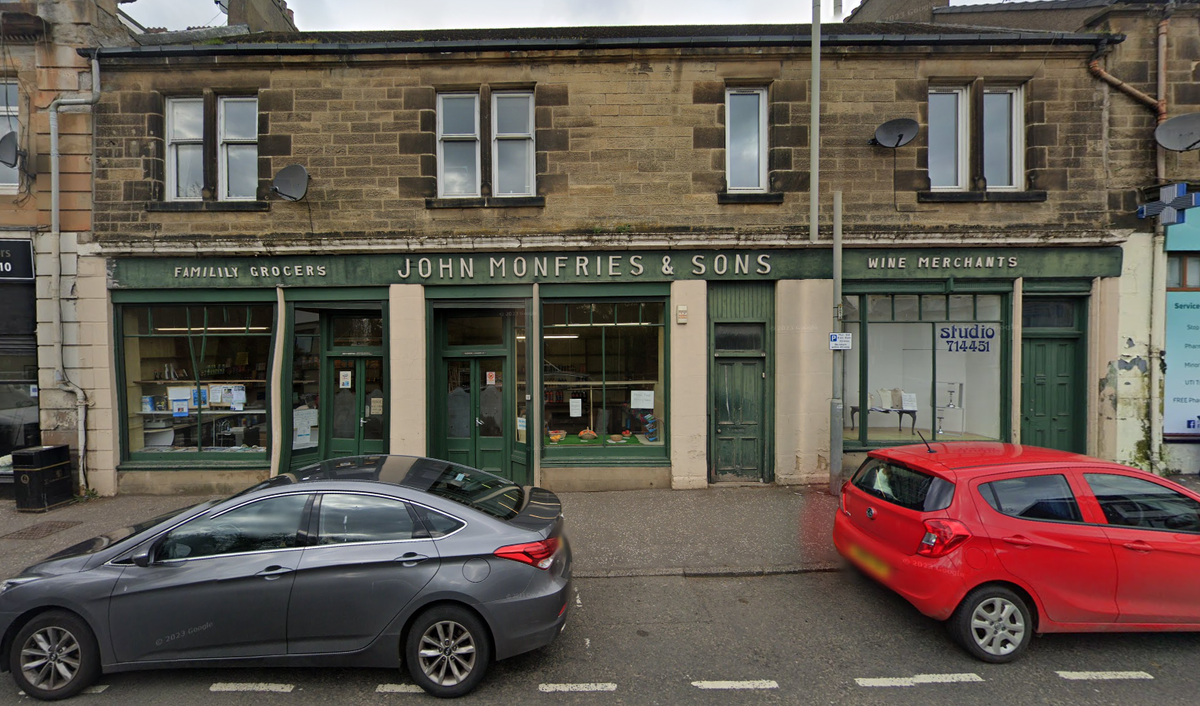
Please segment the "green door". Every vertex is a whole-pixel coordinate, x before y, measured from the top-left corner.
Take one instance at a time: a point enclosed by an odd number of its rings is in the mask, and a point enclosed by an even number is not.
[[[1076,375],[1079,365],[1079,344],[1077,338],[1024,338],[1022,345],[1021,426],[1021,443],[1074,452],[1083,452],[1079,427],[1083,416]]]
[[[332,405],[322,405],[321,409],[331,418],[322,420],[322,427],[330,429],[327,458],[351,455],[376,454],[385,452],[384,435],[387,426],[382,357],[334,357],[329,359],[326,388],[333,393],[327,396],[333,400]]]
[[[717,480],[724,481],[734,480],[761,481],[763,473],[763,416],[764,360],[760,358],[724,358],[716,360],[714,385],[715,401],[714,418],[716,423],[714,446],[715,452],[714,469]]]
[[[445,360],[447,387],[445,400],[446,460],[477,468],[506,477],[511,476],[506,449],[504,410],[503,379],[504,358],[449,359]]]

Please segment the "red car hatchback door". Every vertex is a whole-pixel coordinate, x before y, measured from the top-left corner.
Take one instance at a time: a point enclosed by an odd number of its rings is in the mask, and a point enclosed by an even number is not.
[[[1112,549],[1102,526],[1084,523],[1080,508],[1066,476],[1060,473],[1035,471],[1020,475],[1009,473],[981,478],[972,484],[974,492],[986,502],[978,503],[980,516],[1001,566],[1036,593],[1049,619],[1058,623],[1094,623],[1115,621],[1117,616],[1116,591],[1117,571]]]
[[[1176,489],[1135,474],[1097,471],[1083,474],[1108,522],[1104,530],[1111,542],[1117,565],[1117,600],[1121,623],[1200,623],[1200,501]]]

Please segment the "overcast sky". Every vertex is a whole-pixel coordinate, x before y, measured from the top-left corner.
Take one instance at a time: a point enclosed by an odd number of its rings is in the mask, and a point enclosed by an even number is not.
[[[677,24],[809,23],[811,15],[812,0],[606,0],[454,0],[450,2],[433,0],[288,0],[288,7],[294,11],[297,24],[301,30],[424,29],[439,28]],[[226,19],[213,0],[137,0],[119,7],[144,26],[175,29],[226,24]],[[832,0],[823,0],[823,21],[832,21]],[[951,0],[952,5],[977,3],[990,0]],[[858,4],[859,0],[845,0],[845,12]]]

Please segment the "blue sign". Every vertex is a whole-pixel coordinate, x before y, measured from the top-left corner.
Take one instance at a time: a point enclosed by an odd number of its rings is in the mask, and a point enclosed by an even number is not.
[[[1200,435],[1200,354],[1200,292],[1167,292],[1166,340],[1166,358],[1167,366],[1164,384],[1165,391],[1163,432],[1168,435],[1175,434]]]
[[[1158,216],[1161,225],[1168,226],[1185,223],[1185,209],[1200,205],[1200,193],[1187,193],[1187,184],[1172,184],[1161,188],[1159,201],[1151,202],[1139,207],[1137,212],[1138,218],[1146,218]]]

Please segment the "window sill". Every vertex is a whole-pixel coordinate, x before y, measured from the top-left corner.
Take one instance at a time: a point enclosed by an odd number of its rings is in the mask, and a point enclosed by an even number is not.
[[[784,200],[784,194],[781,192],[722,192],[717,194],[717,198],[718,204],[781,204]]]
[[[201,212],[265,212],[271,210],[271,202],[265,201],[154,201],[145,203],[146,212],[184,212],[188,213]]]
[[[219,469],[224,470],[257,470],[270,467],[269,453],[261,452],[200,452],[156,453],[132,452],[129,459],[118,464],[117,471],[161,471],[165,472],[178,471]],[[185,459],[179,457],[184,455],[191,456]]]
[[[1040,190],[1032,191],[917,191],[917,202],[922,203],[970,203],[993,202],[1046,202],[1048,192]]]
[[[484,208],[528,207],[541,208],[545,207],[545,196],[529,196],[527,197],[491,197],[469,198],[426,198],[426,209]]]

